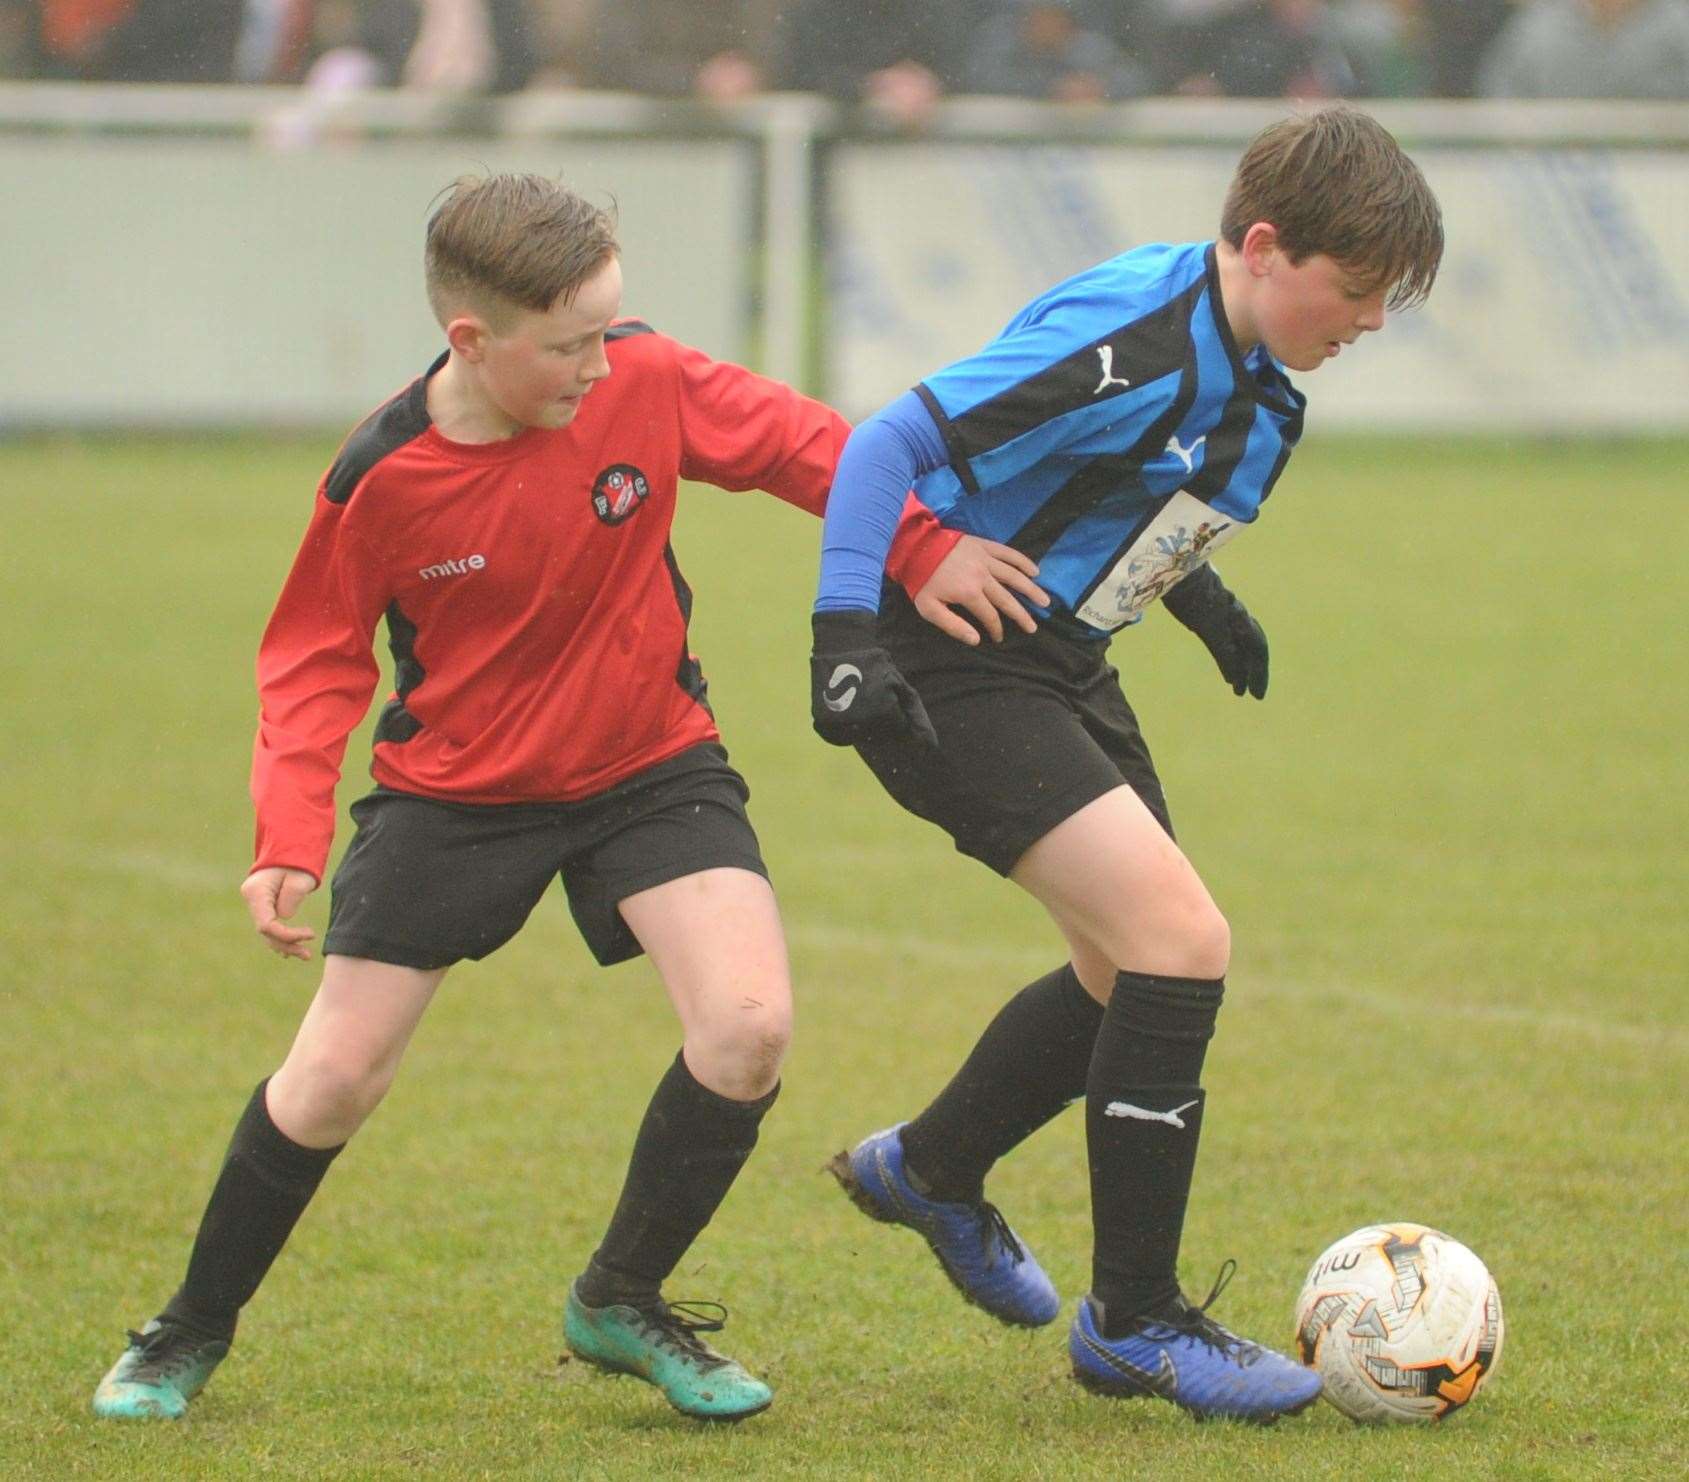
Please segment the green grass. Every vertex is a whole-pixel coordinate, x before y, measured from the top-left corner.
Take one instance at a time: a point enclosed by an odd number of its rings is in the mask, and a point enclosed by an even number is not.
[[[731,1304],[727,1346],[777,1386],[775,1410],[737,1430],[705,1431],[672,1415],[652,1391],[557,1365],[559,1297],[607,1219],[636,1121],[678,1035],[649,967],[594,968],[555,896],[509,949],[453,975],[386,1105],[342,1160],[242,1325],[241,1344],[182,1427],[95,1423],[89,1393],[122,1340],[173,1288],[234,1116],[286,1047],[316,976],[259,950],[234,892],[248,862],[252,652],[332,444],[257,440],[33,442],[0,446],[6,589],[0,604],[0,748],[7,782],[0,876],[0,1272],[3,1477],[916,1477],[1677,1478],[1689,1471],[1689,1303],[1682,1267],[1689,1062],[1683,857],[1689,821],[1682,553],[1689,543],[1685,445],[1315,440],[1224,568],[1273,637],[1273,690],[1264,706],[1232,698],[1197,643],[1157,613],[1113,650],[1157,754],[1185,842],[1234,924],[1235,970],[1209,1066],[1210,1112],[1183,1269],[1198,1293],[1226,1255],[1242,1262],[1219,1315],[1241,1331],[1282,1343],[1305,1264],[1332,1238],[1373,1219],[1424,1219],[1468,1241],[1497,1273],[1509,1322],[1502,1373],[1468,1413],[1437,1430],[1362,1432],[1326,1407],[1268,1432],[1192,1424],[1168,1408],[1092,1400],[1066,1378],[1062,1329],[1013,1335],[957,1302],[912,1236],[862,1221],[818,1171],[833,1149],[920,1106],[1006,993],[1058,960],[1039,911],[882,797],[863,768],[807,732],[804,650],[816,527],[764,497],[689,493],[676,545],[698,597],[694,634],[779,887],[793,947],[800,1020],[782,1099],[745,1177],[670,1289]],[[1087,1281],[1088,1220],[1080,1119],[1071,1112],[999,1169],[992,1190],[1070,1296]]]

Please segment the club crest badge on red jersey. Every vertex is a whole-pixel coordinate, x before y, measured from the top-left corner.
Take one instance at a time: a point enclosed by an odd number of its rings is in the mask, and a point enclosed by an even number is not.
[[[592,504],[597,517],[607,525],[620,524],[636,513],[649,495],[649,484],[643,472],[633,465],[620,463],[608,466],[597,474],[592,485]]]

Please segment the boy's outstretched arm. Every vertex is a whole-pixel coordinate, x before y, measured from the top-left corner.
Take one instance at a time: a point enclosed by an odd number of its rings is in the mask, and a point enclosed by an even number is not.
[[[760,488],[817,516],[827,511],[840,457],[852,428],[835,410],[782,384],[671,341],[676,364],[683,447],[681,475],[731,490]],[[897,493],[885,546],[873,560],[873,606],[877,608],[881,575],[888,575],[908,593],[923,617],[960,642],[976,644],[981,628],[995,641],[1002,638],[1004,616],[1028,629],[1034,625],[1020,598],[1041,604],[1048,600],[1034,583],[1037,565],[1009,547],[943,528],[905,484]],[[972,614],[972,623],[953,609]]]

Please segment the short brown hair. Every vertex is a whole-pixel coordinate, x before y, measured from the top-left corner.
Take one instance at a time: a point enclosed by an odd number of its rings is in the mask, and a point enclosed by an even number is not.
[[[1440,207],[1418,168],[1388,131],[1369,115],[1347,104],[1334,104],[1272,124],[1255,137],[1240,160],[1222,210],[1221,236],[1239,249],[1250,226],[1257,222],[1271,223],[1293,263],[1317,253],[1327,255],[1376,285],[1389,287],[1388,307],[1397,309],[1423,302],[1433,287],[1444,245]]]
[[[560,183],[534,174],[463,175],[443,193],[445,198],[430,217],[426,231],[425,276],[430,305],[443,327],[456,312],[468,307],[502,329],[520,308],[546,312],[559,298],[568,303],[586,280],[618,252],[613,211],[594,206]]]

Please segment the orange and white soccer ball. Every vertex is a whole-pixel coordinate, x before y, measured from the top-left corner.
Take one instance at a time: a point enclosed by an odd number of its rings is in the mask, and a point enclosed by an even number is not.
[[[1483,1263],[1468,1247],[1434,1229],[1410,1222],[1367,1226],[1334,1243],[1314,1261],[1297,1302],[1295,1319],[1298,1356],[1322,1375],[1325,1399],[1360,1423],[1439,1421],[1468,1403],[1497,1369],[1505,1333],[1498,1287]]]

